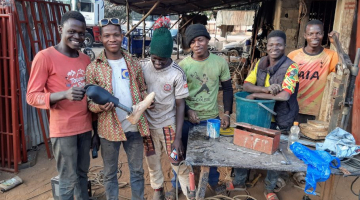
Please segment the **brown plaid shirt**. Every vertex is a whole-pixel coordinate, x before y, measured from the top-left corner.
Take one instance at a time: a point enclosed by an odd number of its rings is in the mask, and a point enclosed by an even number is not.
[[[110,141],[125,141],[127,140],[116,113],[115,109],[110,110],[112,111],[103,112],[100,108],[98,104],[96,104],[90,100],[88,104],[89,109],[91,112],[98,113],[98,134],[102,137]],[[112,81],[112,69],[109,64],[105,55],[105,50],[103,50],[97,58],[87,67],[86,72],[86,84],[93,84],[98,85],[113,94]],[[130,89],[132,97],[133,104],[136,104],[143,100],[144,95],[146,95],[146,86],[144,80],[142,69],[138,62],[132,59],[128,53],[121,51],[127,65],[129,73],[130,85]],[[143,115],[137,125],[137,126],[142,137],[151,135],[150,134],[148,123],[144,115]]]

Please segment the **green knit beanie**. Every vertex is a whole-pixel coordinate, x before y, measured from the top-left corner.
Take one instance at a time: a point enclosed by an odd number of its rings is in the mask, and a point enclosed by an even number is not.
[[[173,50],[173,42],[171,34],[169,30],[168,29],[170,26],[170,21],[167,17],[163,17],[161,18],[160,18],[155,22],[153,35],[151,40],[150,49],[150,53],[151,55],[155,55],[164,58],[170,58]]]

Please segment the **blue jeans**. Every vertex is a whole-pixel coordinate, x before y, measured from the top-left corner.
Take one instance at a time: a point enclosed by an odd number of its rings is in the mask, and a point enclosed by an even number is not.
[[[277,180],[281,172],[280,171],[276,171],[268,170],[267,173],[267,175],[265,179],[265,189],[268,191],[273,191],[276,186]],[[249,171],[248,169],[236,168],[234,168],[234,172],[235,176],[233,180],[233,184],[236,185],[245,185],[245,183],[247,179]]]
[[[128,163],[130,172],[130,183],[132,196],[131,199],[134,200],[144,200],[144,181],[143,158],[143,139],[139,132],[126,132],[125,134],[128,141],[110,141],[100,137],[101,149],[101,154],[103,159],[104,167],[104,185],[106,193],[106,200],[118,200],[119,192],[117,175],[118,167],[119,148],[122,142],[128,159]]]
[[[265,189],[268,191],[273,191],[276,186],[277,180],[281,172],[279,171],[268,170],[267,173],[267,175],[265,179]],[[247,179],[249,171],[248,169],[236,168],[234,168],[234,174],[235,176],[233,182],[234,185],[245,185],[245,183]],[[277,126],[277,124],[273,122],[272,121],[270,128],[275,130]]]
[[[192,128],[195,126],[206,126],[207,124],[207,120],[201,121],[200,120],[200,124],[194,124],[187,120],[185,120],[182,129],[182,141],[184,148],[184,158],[186,158],[186,153],[188,138],[188,134],[191,128]],[[210,167],[209,176],[209,180],[208,182],[210,186],[214,186],[218,184],[220,174],[217,170],[217,167]],[[176,179],[177,175],[175,171],[173,171],[174,176],[171,180],[171,182],[174,189],[176,186]],[[179,183],[179,188],[181,187]],[[219,119],[219,117],[215,118],[218,119]]]
[[[76,200],[87,200],[89,199],[87,187],[88,181],[87,175],[89,167],[90,161],[90,157],[91,131],[72,136],[65,137],[51,138],[52,146],[53,153],[56,161],[57,170],[59,174],[59,194],[60,200],[73,200],[75,195]]]

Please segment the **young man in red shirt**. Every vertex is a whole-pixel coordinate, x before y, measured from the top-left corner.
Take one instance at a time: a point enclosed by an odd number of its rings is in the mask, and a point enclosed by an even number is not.
[[[59,44],[41,51],[36,55],[32,64],[32,68],[28,84],[27,99],[28,104],[37,108],[44,109],[50,109],[50,136],[54,155],[59,176],[59,195],[62,200],[70,200],[75,198],[78,200],[85,200],[89,199],[87,188],[88,180],[87,175],[90,162],[90,152],[91,132],[92,128],[91,121],[91,113],[88,111],[86,98],[84,98],[85,72],[87,66],[90,62],[89,57],[79,51],[85,38],[86,24],[84,16],[80,13],[76,11],[69,11],[62,16],[60,28],[61,40]]]

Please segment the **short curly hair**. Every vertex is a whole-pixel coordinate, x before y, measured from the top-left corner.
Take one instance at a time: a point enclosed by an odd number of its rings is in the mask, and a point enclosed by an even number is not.
[[[272,37],[279,37],[283,39],[285,44],[286,44],[286,35],[283,31],[279,30],[274,30],[272,31],[268,34],[267,39],[271,38]]]
[[[306,33],[306,29],[308,25],[318,25],[322,27],[322,30],[324,25],[322,24],[324,23],[319,20],[315,19],[316,20],[312,20],[308,22],[307,23],[305,26],[304,32],[305,31]]]
[[[61,21],[60,25],[63,26],[65,22],[69,20],[71,18],[82,22],[86,25],[85,17],[79,12],[77,11],[69,11],[65,13],[64,13],[61,19]]]

